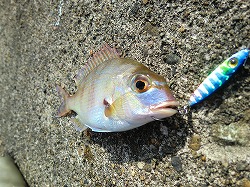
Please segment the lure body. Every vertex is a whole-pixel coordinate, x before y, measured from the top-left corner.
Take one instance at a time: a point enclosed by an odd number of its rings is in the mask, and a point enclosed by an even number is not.
[[[57,90],[64,100],[59,109],[58,117],[64,116],[72,110],[77,113],[77,117],[73,120],[77,130],[81,131],[85,129],[85,126],[97,132],[113,132],[129,130],[140,126],[156,119],[166,118],[178,112],[172,108],[178,105],[178,103],[173,96],[164,78],[156,74],[137,61],[125,58],[120,58],[115,49],[111,48],[108,46],[104,46],[101,50],[93,55],[93,56],[78,74],[75,79],[78,89],[76,93],[71,96],[66,93],[64,89],[57,85]]]
[[[242,50],[236,53],[229,58],[227,59],[214,70],[199,86],[194,92],[191,96],[189,100],[189,106],[192,106],[200,102],[209,96],[213,93],[226,82],[239,67],[243,65],[249,55],[249,49],[242,49]]]

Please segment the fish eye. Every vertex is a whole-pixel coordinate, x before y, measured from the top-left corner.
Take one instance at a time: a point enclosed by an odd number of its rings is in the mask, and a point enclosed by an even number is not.
[[[237,66],[238,64],[238,59],[234,57],[234,58],[229,59],[228,64],[231,68],[233,68]]]
[[[132,79],[132,88],[135,92],[140,93],[146,92],[149,88],[150,88],[151,84],[149,77],[148,77],[144,75],[140,74],[139,75],[135,75]]]
[[[144,81],[140,80],[138,80],[135,85],[137,89],[142,90],[145,88],[146,84]]]

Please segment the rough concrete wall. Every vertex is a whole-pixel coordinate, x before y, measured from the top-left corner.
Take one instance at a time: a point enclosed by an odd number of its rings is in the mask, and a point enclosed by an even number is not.
[[[186,102],[193,91],[214,67],[242,47],[249,45],[250,36],[249,1],[197,1],[193,0],[179,1],[118,1],[114,0],[98,1],[37,1],[13,1],[1,0],[0,5],[0,28],[1,108],[0,141],[5,153],[13,157],[30,186],[147,186],[235,186],[249,183],[250,177],[249,97],[249,66],[240,69],[234,77],[220,90],[204,102],[198,105],[186,116],[178,114],[162,122],[155,122],[127,132],[119,133],[78,133],[67,118],[58,119],[54,117],[60,102],[55,89],[56,84],[63,83],[71,94],[77,90],[72,78],[90,56],[91,50],[97,50],[105,42],[122,50],[125,56],[136,59],[169,80],[171,89],[182,104]],[[234,133],[234,138],[229,139]]]

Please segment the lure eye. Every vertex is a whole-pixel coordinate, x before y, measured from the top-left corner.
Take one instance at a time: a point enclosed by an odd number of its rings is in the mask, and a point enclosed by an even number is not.
[[[149,78],[147,76],[139,74],[140,75],[135,75],[132,79],[132,88],[135,92],[140,93],[146,92],[151,86],[151,82]]]
[[[238,64],[238,59],[234,57],[234,58],[229,59],[228,64],[231,68],[233,68],[237,66]]]

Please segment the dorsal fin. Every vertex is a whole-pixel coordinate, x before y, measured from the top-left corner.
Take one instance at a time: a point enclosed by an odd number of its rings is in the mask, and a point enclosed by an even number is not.
[[[104,44],[102,48],[99,51],[94,53],[92,59],[91,57],[88,61],[78,73],[74,78],[75,82],[76,82],[77,86],[79,86],[87,75],[96,67],[100,64],[108,60],[110,60],[116,58],[120,58],[120,57],[115,48],[111,48],[108,44]]]

